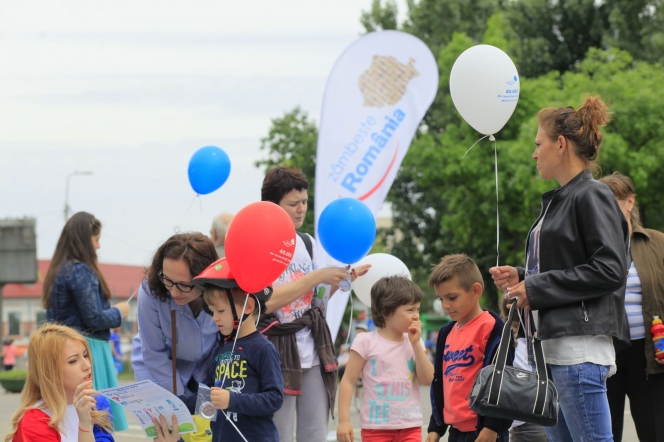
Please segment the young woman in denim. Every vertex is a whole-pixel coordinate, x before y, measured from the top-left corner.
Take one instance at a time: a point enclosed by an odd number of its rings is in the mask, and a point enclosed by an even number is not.
[[[613,195],[607,186],[596,181],[588,168],[594,166],[602,139],[599,127],[609,122],[608,109],[598,97],[587,97],[578,111],[571,107],[542,109],[537,115],[539,124],[533,157],[541,178],[557,180],[559,187],[543,195],[541,212],[526,238],[526,268],[503,266],[489,269],[499,290],[507,290],[506,297],[516,298],[518,307],[534,313],[538,336],[542,341],[548,368],[559,393],[560,410],[557,425],[546,429],[549,439],[555,441],[612,441],[611,422],[606,386],[607,377],[615,371],[615,345],[624,346],[629,342],[629,331],[623,302],[627,270],[628,226]]]
[[[136,380],[151,380],[169,391],[173,390],[173,375],[171,359],[171,352],[174,340],[176,352],[176,390],[173,394],[184,395],[197,392],[199,383],[206,379],[209,358],[217,341],[218,330],[210,314],[206,312],[200,288],[195,287],[192,280],[218,258],[213,241],[200,232],[175,234],[163,243],[155,253],[151,264],[146,271],[146,278],[140,286],[137,299],[139,332],[133,340],[131,361]],[[211,441],[211,435],[206,434],[210,421],[194,416],[198,432],[182,436],[185,441]],[[176,318],[176,337],[172,336],[171,314],[173,310]]]
[[[614,440],[620,442],[622,439],[625,410],[625,396],[629,397],[631,416],[634,421],[639,441],[664,441],[664,421],[661,414],[664,409],[664,360],[656,360],[650,327],[654,316],[664,317],[664,234],[658,231],[644,228],[641,223],[633,184],[630,178],[617,172],[599,179],[611,189],[629,225],[630,235],[630,265],[625,296],[625,306],[630,327],[631,346],[617,354],[617,374],[608,379],[607,386],[609,403],[611,412]]]
[[[43,306],[47,311],[47,320],[74,328],[85,336],[91,349],[94,363],[93,368],[93,381],[95,390],[118,386],[117,375],[109,341],[111,328],[120,327],[123,318],[127,317],[130,309],[128,303],[122,302],[110,307],[111,292],[97,265],[97,257],[96,250],[100,248],[101,224],[92,214],[80,212],[72,216],[64,226],[48,271],[44,280],[42,302]],[[128,428],[123,408],[112,402],[111,409],[115,431],[120,431]]]

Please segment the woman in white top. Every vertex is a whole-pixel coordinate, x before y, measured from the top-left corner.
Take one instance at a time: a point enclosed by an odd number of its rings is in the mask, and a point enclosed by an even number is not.
[[[322,442],[326,440],[330,408],[336,385],[329,386],[330,382],[336,383],[336,372],[331,382],[326,374],[331,370],[321,365],[312,328],[305,327],[295,333],[301,371],[301,391],[288,391],[286,386],[283,406],[274,416],[281,442],[289,442],[293,440],[295,417],[297,411],[297,439],[303,441]],[[267,313],[275,313],[280,323],[290,323],[300,318],[313,308],[320,308],[324,316],[324,308],[329,298],[338,288],[338,284],[347,277],[347,270],[340,267],[318,267],[316,241],[309,234],[297,232],[294,256],[288,268],[273,284],[274,292],[267,304]],[[307,212],[309,183],[301,170],[283,167],[275,167],[267,172],[261,190],[261,199],[280,205],[291,218],[296,229],[301,227]],[[367,272],[369,266],[361,266],[351,271],[352,279]],[[329,334],[326,323],[324,333]],[[285,386],[289,384],[285,376]],[[282,354],[282,359],[289,357]]]

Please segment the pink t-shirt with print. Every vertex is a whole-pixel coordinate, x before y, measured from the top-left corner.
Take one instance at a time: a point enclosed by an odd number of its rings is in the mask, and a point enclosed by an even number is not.
[[[402,429],[423,426],[420,391],[415,371],[415,362],[414,353],[407,334],[404,334],[402,342],[395,342],[385,339],[376,331],[358,334],[353,343],[351,350],[356,352],[366,361],[361,374],[364,388],[364,394],[360,417],[360,428],[365,429]],[[425,346],[421,339],[419,345]]]

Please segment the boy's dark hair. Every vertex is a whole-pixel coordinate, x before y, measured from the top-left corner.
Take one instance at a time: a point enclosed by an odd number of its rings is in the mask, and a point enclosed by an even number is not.
[[[371,312],[373,321],[376,326],[380,328],[385,327],[387,318],[393,314],[397,308],[403,305],[408,305],[421,302],[423,295],[421,289],[413,282],[406,277],[398,276],[388,276],[380,279],[371,287]]]
[[[438,285],[456,277],[461,287],[466,291],[470,291],[474,283],[479,283],[484,290],[484,284],[483,279],[479,269],[473,260],[464,254],[455,254],[443,257],[440,263],[434,267],[429,279],[429,286],[434,289]]]
[[[278,205],[285,195],[289,193],[293,190],[301,191],[309,188],[309,183],[305,175],[300,169],[290,168],[282,166],[278,166],[267,171],[261,189],[261,201],[270,201]]]
[[[206,284],[201,287],[206,310],[208,313],[212,314],[211,310],[209,306],[213,299],[218,299],[216,298],[227,300],[226,289],[210,284]],[[253,295],[246,294],[241,288],[230,289],[233,298],[234,304],[243,306],[245,301],[245,297]],[[258,307],[258,300],[254,298],[254,308],[251,314],[253,316],[258,315],[259,308]],[[238,311],[238,316],[243,316],[239,313]]]

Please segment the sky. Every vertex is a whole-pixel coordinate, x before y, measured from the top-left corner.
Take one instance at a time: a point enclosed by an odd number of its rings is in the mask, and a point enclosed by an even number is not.
[[[234,213],[259,198],[263,172],[253,164],[267,154],[260,150],[260,139],[266,136],[272,120],[299,106],[318,123],[327,76],[344,49],[364,32],[359,20],[362,11],[370,8],[371,0],[329,0],[143,1],[0,0],[0,218],[34,217],[37,221],[37,257],[50,260],[64,223],[65,189],[68,175],[70,212],[88,211],[103,223],[100,262],[147,266],[157,247],[173,233],[191,231],[208,233],[214,216],[223,212]],[[224,149],[231,159],[231,176],[220,189],[208,195],[196,196],[189,183],[186,171],[190,157],[200,148],[211,144]],[[401,21],[406,16],[405,0],[397,1]],[[89,172],[93,174],[69,176],[75,172]]]

